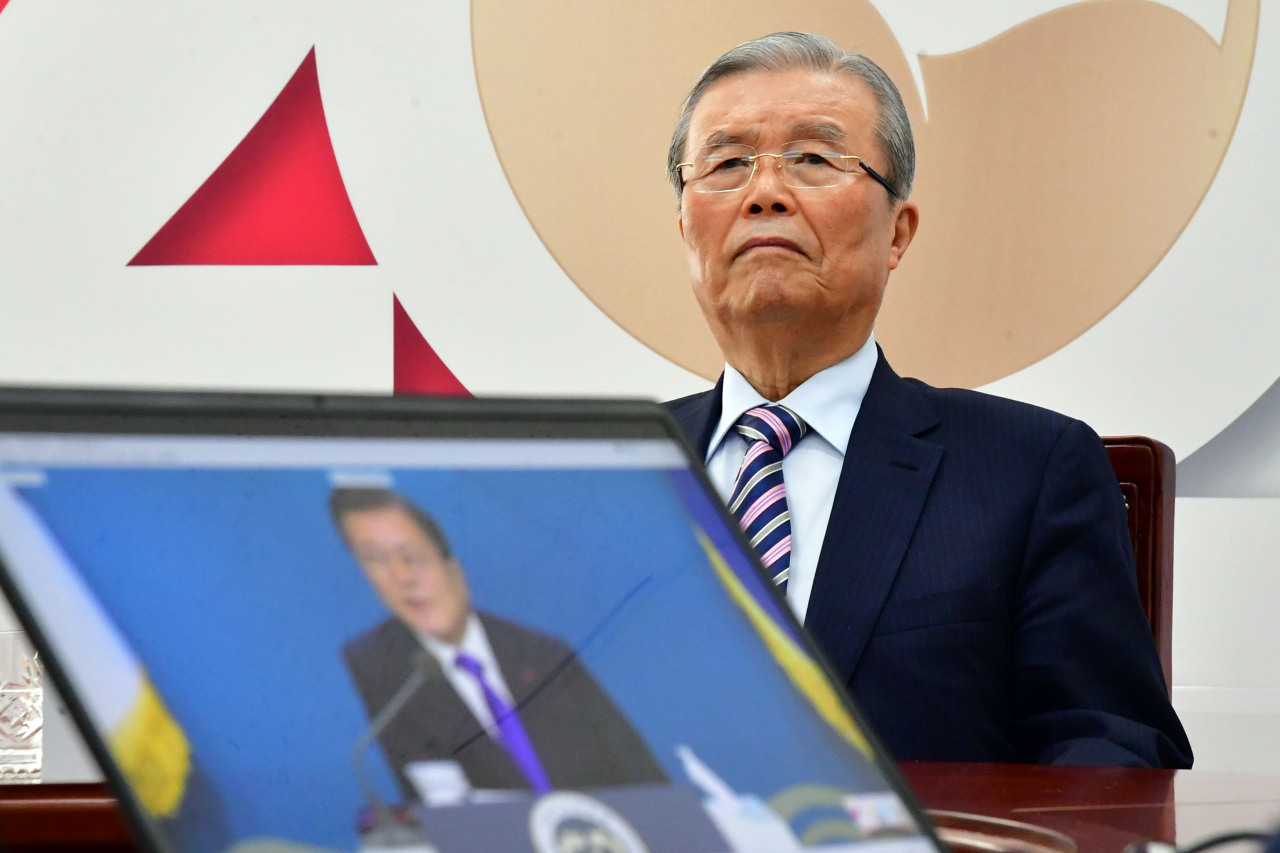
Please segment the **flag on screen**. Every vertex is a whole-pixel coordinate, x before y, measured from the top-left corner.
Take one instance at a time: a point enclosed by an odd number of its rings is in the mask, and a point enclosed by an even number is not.
[[[840,697],[817,663],[805,651],[779,624],[768,615],[733,572],[715,546],[701,529],[695,527],[695,535],[708,557],[712,567],[734,603],[739,607],[762,639],[774,658],[800,693],[806,697],[821,717],[846,741],[865,754],[871,755],[870,745],[849,713]]]
[[[61,654],[58,662],[78,689],[79,698],[145,810],[158,817],[174,815],[181,802],[192,764],[188,739],[165,705],[142,666],[56,540],[12,483],[0,479],[0,557],[21,589],[27,593],[26,601],[49,643],[56,649],[75,650],[75,655]]]

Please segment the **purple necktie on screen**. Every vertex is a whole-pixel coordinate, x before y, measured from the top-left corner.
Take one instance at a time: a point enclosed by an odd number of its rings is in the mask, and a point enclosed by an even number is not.
[[[534,791],[541,794],[553,790],[517,712],[493,688],[484,675],[483,665],[473,657],[460,651],[455,658],[456,665],[473,676],[481,688],[487,705],[495,720],[501,743],[527,780]]]
[[[742,415],[734,429],[748,441],[748,448],[729,498],[729,507],[781,593],[785,594],[790,565],[791,543],[790,516],[782,470],[783,459],[808,430],[799,415],[782,406],[771,404],[752,408]]]

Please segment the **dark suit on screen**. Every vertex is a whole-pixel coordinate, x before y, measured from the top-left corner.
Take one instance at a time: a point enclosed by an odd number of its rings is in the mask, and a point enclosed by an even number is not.
[[[522,721],[553,787],[586,788],[665,782],[667,778],[640,737],[568,646],[552,637],[481,612],[479,617]],[[380,735],[380,743],[408,798],[417,796],[403,771],[408,762],[431,760],[457,760],[475,789],[518,789],[528,784],[504,748],[487,734],[431,656],[399,619],[390,619],[343,646],[345,662],[372,719],[410,676],[415,660],[426,659],[430,675]]]
[[[877,732],[897,759],[1120,765],[1190,766],[1191,748],[1170,703],[1154,643],[1139,602],[1122,498],[1100,440],[1085,424],[1050,411],[972,391],[938,388],[896,376],[881,353],[850,437],[804,623]],[[721,412],[718,388],[667,404],[695,446],[704,456]]]

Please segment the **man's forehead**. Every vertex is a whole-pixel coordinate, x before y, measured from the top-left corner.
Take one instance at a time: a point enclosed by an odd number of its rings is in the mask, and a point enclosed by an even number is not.
[[[397,518],[413,523],[413,519],[407,511],[395,504],[387,504],[382,506],[365,507],[348,510],[343,514],[342,521],[346,523]]]
[[[749,71],[723,78],[706,90],[691,115],[690,142],[697,145],[738,142],[752,145],[760,136],[780,134],[790,139],[812,138],[838,142],[858,135],[875,120],[876,104],[871,88],[863,81],[848,74],[795,69],[783,71]]]
[[[838,125],[830,123],[815,123],[801,122],[788,125],[787,130],[790,139],[814,139],[833,142],[843,142],[849,135]],[[760,128],[754,128],[738,130],[716,129],[709,130],[700,142],[707,145],[734,144],[753,144],[760,135]]]
[[[359,536],[361,534],[377,538],[391,529],[398,534],[408,534],[414,538],[421,538],[431,542],[430,538],[409,512],[396,504],[348,511],[343,517],[342,524],[348,534]]]

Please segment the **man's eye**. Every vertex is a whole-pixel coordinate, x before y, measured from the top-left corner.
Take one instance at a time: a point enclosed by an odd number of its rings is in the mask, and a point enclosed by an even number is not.
[[[708,161],[707,172],[722,171],[729,171],[740,168],[749,168],[751,162],[745,157],[730,157],[722,159]]]
[[[825,154],[814,151],[799,151],[788,153],[787,157],[794,165],[809,166],[834,166],[832,159],[833,155]]]

